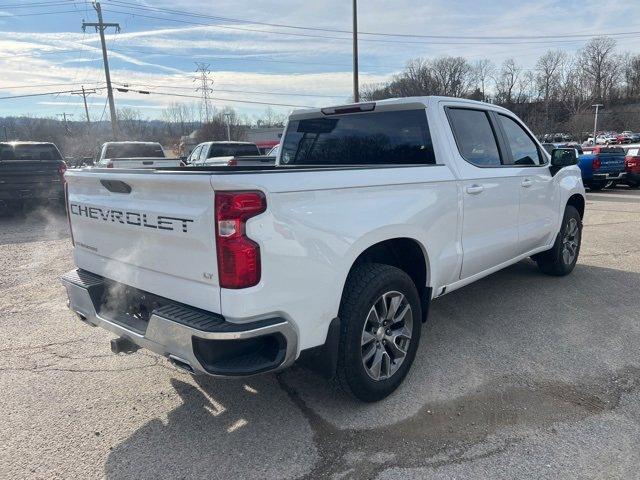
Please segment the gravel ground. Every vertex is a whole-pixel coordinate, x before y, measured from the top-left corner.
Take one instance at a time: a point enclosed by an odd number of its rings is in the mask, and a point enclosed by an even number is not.
[[[0,218],[0,371],[0,478],[320,478],[500,478],[638,478],[640,462],[640,193],[620,189],[589,194],[581,259],[570,278],[543,277],[528,260],[434,301],[415,364],[403,386],[387,400],[373,405],[355,404],[330,388],[321,378],[298,366],[280,374],[233,381],[193,377],[179,373],[162,358],[144,351],[124,357],[109,353],[110,333],[81,324],[66,308],[66,294],[56,278],[73,267],[65,217],[45,210],[20,218]]]

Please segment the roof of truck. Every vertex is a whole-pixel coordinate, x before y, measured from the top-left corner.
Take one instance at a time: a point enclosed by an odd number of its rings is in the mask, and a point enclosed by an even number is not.
[[[341,109],[347,109],[350,107],[369,105],[373,104],[378,105],[397,105],[421,103],[427,107],[441,101],[454,101],[470,105],[474,105],[486,107],[496,110],[509,111],[496,105],[484,102],[456,97],[436,96],[414,96],[412,97],[403,97],[372,101],[362,101],[358,103],[339,105],[335,105],[319,108],[297,109],[292,111],[291,115],[307,115],[315,113],[320,113],[324,110],[336,108]]]
[[[149,141],[108,141],[110,142],[106,142],[102,145],[111,145],[118,144],[116,145],[126,144],[141,145],[139,144],[148,145],[160,145],[160,143],[159,142]]]
[[[20,145],[55,145],[54,143],[50,142],[28,141],[9,141],[7,142],[0,142],[0,144],[7,145],[13,145],[11,146]]]

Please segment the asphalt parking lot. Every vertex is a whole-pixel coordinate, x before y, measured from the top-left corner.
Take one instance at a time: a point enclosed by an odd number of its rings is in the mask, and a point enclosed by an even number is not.
[[[640,191],[619,190],[589,193],[581,257],[572,276],[556,279],[540,274],[533,263],[527,260],[433,302],[430,320],[425,326],[416,361],[404,385],[392,397],[373,405],[355,403],[338,394],[316,375],[298,366],[282,373],[235,381],[193,377],[177,372],[164,358],[145,352],[116,357],[109,350],[110,333],[83,325],[67,310],[65,291],[56,278],[73,267],[65,216],[40,211],[23,218],[0,218],[0,445],[0,478],[383,478],[520,478],[638,478],[640,462]]]

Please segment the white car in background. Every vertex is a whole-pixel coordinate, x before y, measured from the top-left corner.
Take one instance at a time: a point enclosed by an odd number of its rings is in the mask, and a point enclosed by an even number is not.
[[[104,143],[101,149],[95,166],[103,168],[122,168],[126,169],[170,167],[180,166],[182,163],[179,158],[168,158],[161,144],[157,142],[118,141]]]

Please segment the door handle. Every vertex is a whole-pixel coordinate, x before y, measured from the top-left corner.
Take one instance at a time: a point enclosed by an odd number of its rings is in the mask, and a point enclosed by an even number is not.
[[[521,184],[522,187],[527,188],[531,187],[533,185],[533,181],[527,178],[523,180]]]
[[[474,184],[466,188],[466,192],[469,194],[475,195],[479,194],[483,192],[484,188],[482,185]]]

